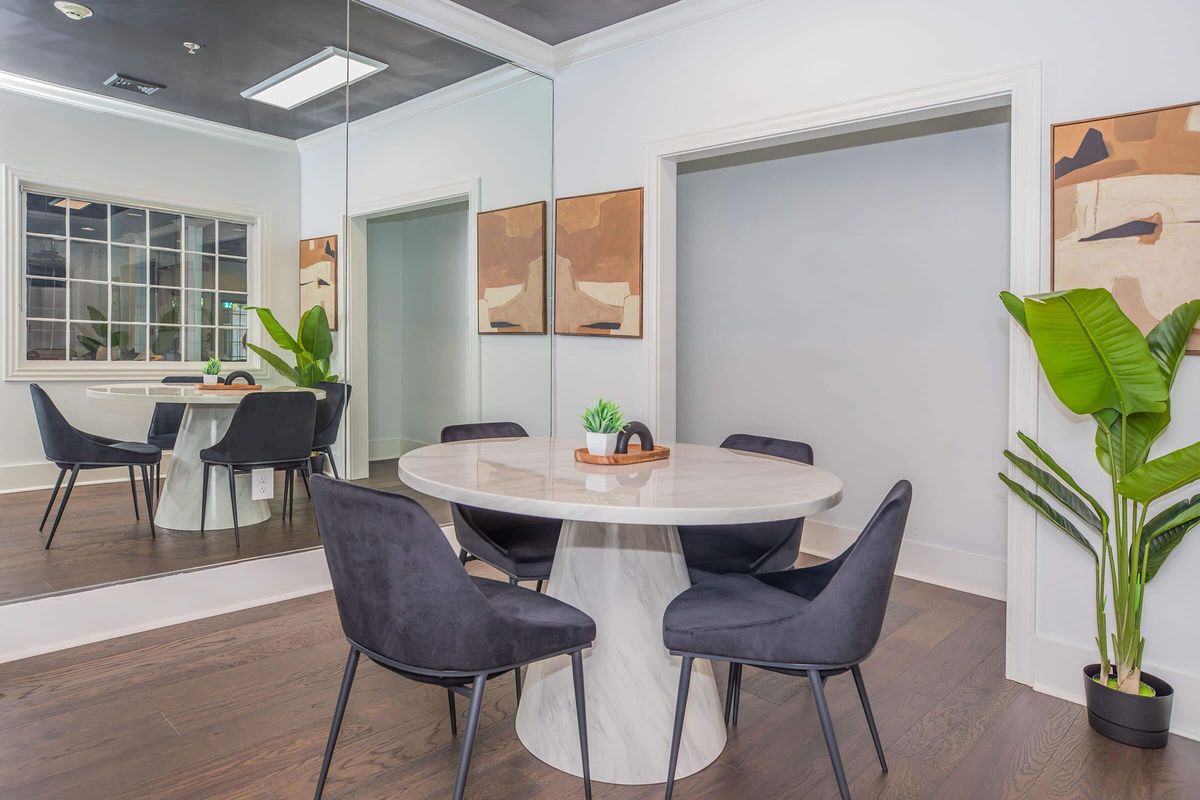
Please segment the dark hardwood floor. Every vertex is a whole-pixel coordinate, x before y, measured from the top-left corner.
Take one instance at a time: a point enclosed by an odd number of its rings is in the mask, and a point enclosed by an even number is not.
[[[322,594],[0,665],[0,796],[6,800],[254,800],[311,798],[346,652],[331,595]],[[1200,743],[1174,737],[1164,751],[1143,751],[1114,744],[1089,730],[1084,709],[1003,679],[1004,604],[909,580],[896,579],[882,640],[863,668],[892,771],[881,775],[850,678],[832,678],[827,691],[855,799],[963,800],[995,799],[1180,800],[1200,797]],[[450,797],[459,742],[450,736],[444,691],[408,682],[365,661],[359,669],[326,795],[331,800],[427,799]],[[837,794],[808,687],[803,680],[747,669],[740,720],[718,762],[677,784],[677,800],[835,800]],[[502,678],[489,685],[467,794],[473,800],[582,798],[579,780],[543,765],[523,749],[513,730],[515,703],[511,678]],[[596,784],[596,800],[648,800],[661,797],[662,786],[626,787]],[[487,567],[472,562],[470,571],[487,575]]]
[[[135,522],[128,483],[76,486],[50,551],[44,549],[47,534],[36,530],[50,493],[46,490],[0,495],[0,603],[51,593],[305,549],[319,545],[311,506],[299,482],[293,521],[282,518],[282,476],[277,476],[271,519],[258,525],[242,527],[242,548],[235,548],[232,530],[200,532],[157,529],[158,537],[152,540],[139,485],[140,522]],[[449,505],[411,490],[398,479],[394,459],[370,464],[370,477],[360,483],[418,498],[442,525],[450,521]]]

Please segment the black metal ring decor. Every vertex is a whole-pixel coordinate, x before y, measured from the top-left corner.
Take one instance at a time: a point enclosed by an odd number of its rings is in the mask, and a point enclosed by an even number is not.
[[[642,450],[647,452],[654,449],[654,441],[651,432],[644,423],[633,421],[626,424],[617,436],[615,454],[627,454],[629,444],[632,438],[637,436]]]

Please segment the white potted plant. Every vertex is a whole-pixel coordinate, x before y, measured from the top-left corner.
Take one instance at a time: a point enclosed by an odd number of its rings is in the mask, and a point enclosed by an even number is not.
[[[217,357],[210,357],[202,369],[203,381],[204,385],[214,385],[218,383],[218,378],[222,367],[222,363]]]
[[[595,405],[586,409],[581,418],[586,434],[587,451],[593,456],[610,456],[615,452],[618,435],[624,425],[623,413],[615,403],[600,398]]]

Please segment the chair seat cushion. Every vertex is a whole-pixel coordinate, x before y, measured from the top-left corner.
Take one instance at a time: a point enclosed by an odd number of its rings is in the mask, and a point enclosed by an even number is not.
[[[766,554],[767,548],[760,542],[751,538],[738,535],[737,526],[707,526],[680,530],[680,537],[691,580],[695,583],[706,577],[731,573],[749,573],[755,563]]]
[[[469,512],[472,525],[465,530],[457,524],[455,528],[460,544],[471,554],[511,575],[524,579],[533,580],[547,578],[550,573],[562,524],[560,520],[505,513],[471,507]],[[471,527],[476,527],[484,534],[481,539]]]
[[[147,443],[163,450],[173,450],[177,440],[177,434],[149,434],[147,437]]]
[[[535,660],[550,654],[588,644],[595,639],[596,627],[592,618],[583,612],[559,600],[526,588],[512,586],[507,583],[478,577],[471,578],[492,607],[511,627],[512,635],[491,643],[494,653],[491,659],[483,661],[498,667]]]
[[[138,442],[118,442],[106,446],[115,451],[121,451],[114,454],[114,463],[127,464],[150,464],[157,463],[161,458],[161,449],[153,444]]]
[[[751,660],[796,663],[788,647],[788,632],[811,601],[787,591],[774,587],[754,576],[732,574],[706,578],[674,599],[664,613],[664,643],[670,650]]]

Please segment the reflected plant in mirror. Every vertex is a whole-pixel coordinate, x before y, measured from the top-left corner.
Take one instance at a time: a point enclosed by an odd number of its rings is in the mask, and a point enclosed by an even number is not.
[[[281,357],[262,347],[252,343],[246,344],[284,377],[297,386],[312,387],[321,382],[338,382],[338,376],[331,374],[330,358],[333,350],[333,345],[329,322],[324,309],[319,304],[304,312],[299,321],[297,334],[294,338],[278,321],[269,308],[252,306],[247,308],[256,312],[266,331],[279,346],[295,355],[295,366],[288,365]]]

